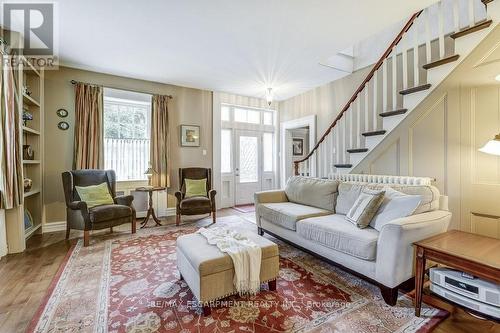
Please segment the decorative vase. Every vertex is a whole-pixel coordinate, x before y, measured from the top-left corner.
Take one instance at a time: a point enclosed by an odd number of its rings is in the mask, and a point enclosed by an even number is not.
[[[31,145],[23,145],[23,159],[26,160],[34,160],[34,151]]]

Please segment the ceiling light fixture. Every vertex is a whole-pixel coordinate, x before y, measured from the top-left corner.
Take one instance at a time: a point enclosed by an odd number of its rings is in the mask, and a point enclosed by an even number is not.
[[[269,106],[271,106],[271,105],[273,101],[273,95],[272,88],[267,88],[266,93],[266,100]]]
[[[481,152],[486,153],[488,154],[500,156],[500,134],[499,134],[495,136],[493,140],[488,141],[483,147],[478,150]]]
[[[500,81],[500,74],[496,76],[495,79],[495,80]]]

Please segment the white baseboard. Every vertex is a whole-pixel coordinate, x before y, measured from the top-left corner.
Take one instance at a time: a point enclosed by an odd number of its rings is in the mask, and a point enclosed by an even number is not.
[[[62,231],[66,230],[66,221],[57,221],[59,222],[54,222],[46,223],[42,225],[42,233],[48,233]]]
[[[52,222],[43,224],[42,227],[42,233],[48,233],[62,231],[66,230],[66,221],[58,221],[56,222]],[[168,208],[164,211],[165,215],[158,216],[160,217],[164,217],[175,216],[176,212],[176,208]],[[142,216],[138,216],[139,219]]]

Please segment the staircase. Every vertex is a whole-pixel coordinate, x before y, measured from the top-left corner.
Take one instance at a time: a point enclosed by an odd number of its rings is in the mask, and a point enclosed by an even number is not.
[[[500,1],[484,0],[443,0],[412,15],[401,31],[387,49],[308,155],[304,159],[294,162],[294,175],[309,175],[321,178],[332,178],[335,173],[349,173],[355,167],[431,93],[485,37],[495,26],[500,15]]]

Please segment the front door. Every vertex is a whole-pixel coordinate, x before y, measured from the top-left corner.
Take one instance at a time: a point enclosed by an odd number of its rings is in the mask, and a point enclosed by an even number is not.
[[[254,193],[261,190],[262,186],[261,170],[262,170],[260,157],[261,156],[261,133],[254,131],[237,130],[235,133],[235,204],[238,205],[249,204],[253,203],[253,197]]]

